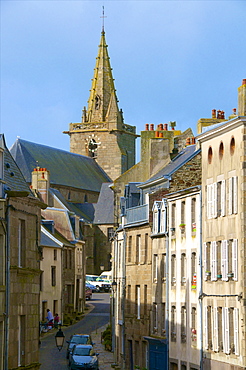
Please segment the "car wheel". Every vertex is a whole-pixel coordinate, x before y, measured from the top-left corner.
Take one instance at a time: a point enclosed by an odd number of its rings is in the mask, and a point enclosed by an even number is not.
[[[96,291],[99,292],[100,292],[100,287],[98,286],[96,286]]]

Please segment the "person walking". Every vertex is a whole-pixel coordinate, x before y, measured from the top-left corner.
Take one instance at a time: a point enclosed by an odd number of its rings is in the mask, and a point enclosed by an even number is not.
[[[54,318],[50,310],[48,308],[47,310],[47,316],[46,318],[48,322],[48,328],[51,327],[52,329],[53,325],[53,322]]]
[[[56,312],[54,319],[54,327],[57,328],[58,328],[58,325],[60,320],[58,315]]]

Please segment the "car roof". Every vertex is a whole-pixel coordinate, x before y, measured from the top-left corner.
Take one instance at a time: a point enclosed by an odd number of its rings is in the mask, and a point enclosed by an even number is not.
[[[93,349],[93,346],[90,344],[79,344],[73,347],[80,348],[88,348],[88,347],[92,349]]]

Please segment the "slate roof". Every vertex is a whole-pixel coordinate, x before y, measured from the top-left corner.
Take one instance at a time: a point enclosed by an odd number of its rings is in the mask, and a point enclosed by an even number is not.
[[[94,224],[114,224],[114,194],[113,190],[109,187],[112,184],[108,183],[101,184],[102,185],[98,201],[95,205],[95,209]]]
[[[45,168],[50,171],[50,183],[54,185],[61,185],[91,191],[99,192],[103,182],[112,181],[96,162],[93,158],[91,158],[51,147],[31,142],[18,138],[10,149],[10,151],[22,172],[27,182],[31,184],[31,173],[36,166],[38,160],[38,166]]]
[[[168,178],[187,162],[189,161],[200,152],[200,149],[196,150],[196,145],[190,145],[181,150],[177,156],[162,169],[160,171],[145,182],[141,184],[141,185],[150,183],[156,180],[163,178],[163,177]]]
[[[21,191],[28,192],[30,196],[34,198],[34,196],[27,183],[21,171],[13,158],[6,145],[4,135],[0,133],[0,147],[4,149],[4,179],[5,183],[4,188],[6,192],[6,190],[15,191]]]
[[[55,230],[53,235],[44,225],[41,225],[41,233],[40,244],[43,248],[44,246],[49,247],[57,247],[61,248],[62,246],[73,247],[75,246],[71,243],[65,238],[56,230]]]

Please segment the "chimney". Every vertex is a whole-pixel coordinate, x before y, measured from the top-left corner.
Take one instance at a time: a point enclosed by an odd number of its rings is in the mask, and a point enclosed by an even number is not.
[[[162,122],[159,126],[160,130],[163,131],[163,125]]]
[[[188,136],[186,139],[186,146],[189,146],[190,144],[190,138]]]
[[[162,138],[163,138],[163,132],[159,132],[159,137]]]
[[[145,131],[149,131],[149,124],[145,124]]]
[[[219,109],[217,112],[217,119],[221,119],[221,111]]]
[[[153,131],[154,131],[154,124],[150,124],[150,130]]]
[[[164,124],[164,130],[167,131],[168,131],[168,124]]]
[[[212,118],[216,118],[216,109],[212,109]]]
[[[192,137],[191,140],[192,142],[190,143],[194,145],[196,142],[196,138],[194,137]]]
[[[49,171],[45,168],[41,168],[37,166],[32,173],[32,182],[31,186],[33,190],[35,190],[39,192],[41,196],[43,201],[47,204],[48,204],[48,193],[50,185],[50,175]]]
[[[155,137],[158,138],[159,136],[159,131],[155,131]]]
[[[244,79],[242,80],[242,84],[238,89],[238,116],[246,116],[246,79]]]

